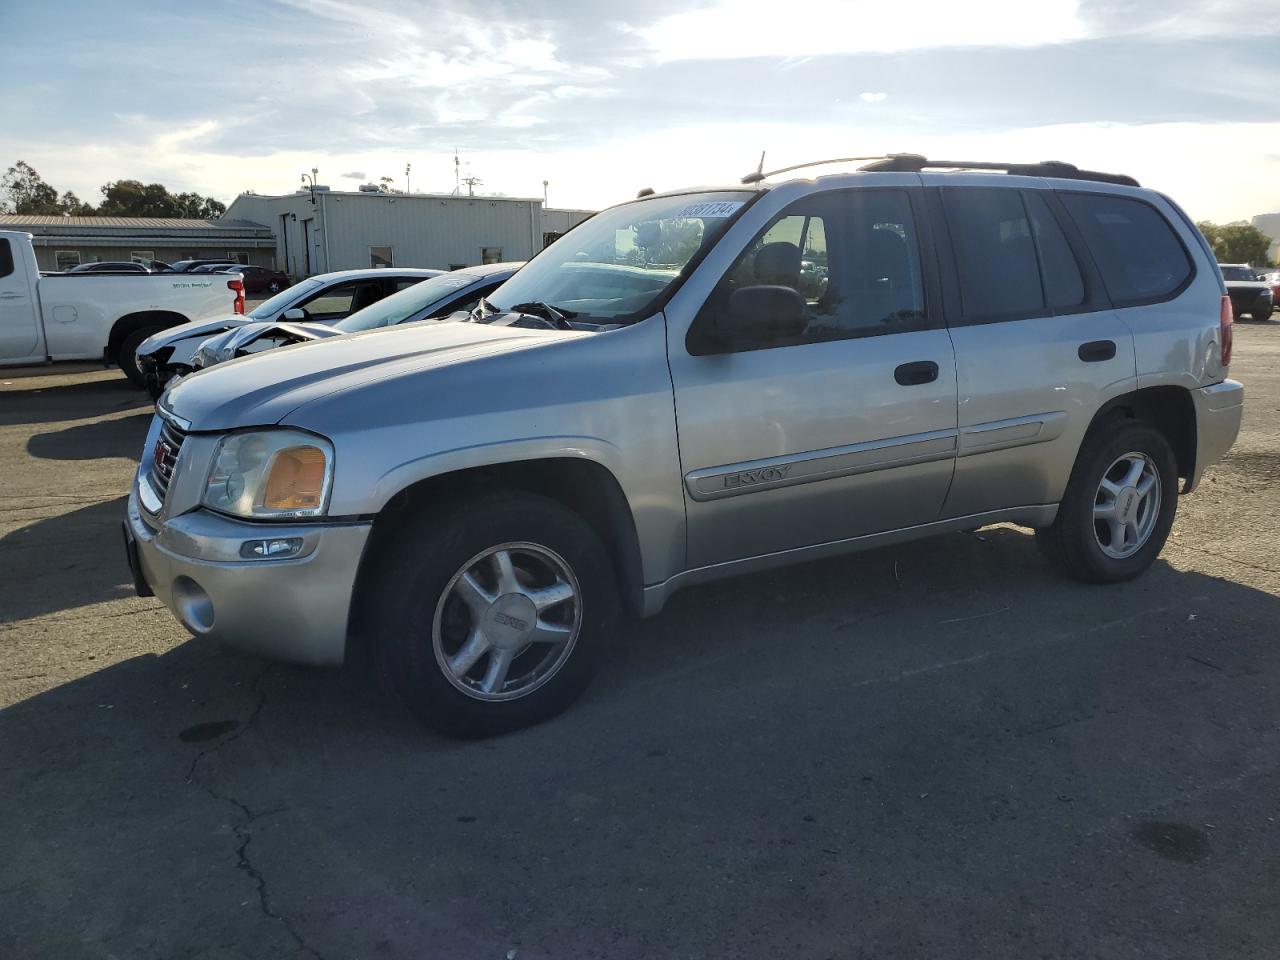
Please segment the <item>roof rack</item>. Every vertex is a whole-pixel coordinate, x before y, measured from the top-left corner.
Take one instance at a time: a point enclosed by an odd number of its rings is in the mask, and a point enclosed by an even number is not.
[[[921,172],[927,169],[947,170],[998,171],[1013,175],[1059,178],[1109,183],[1136,187],[1140,185],[1136,179],[1127,175],[1079,169],[1073,164],[1052,160],[1026,164],[979,161],[961,161],[931,160],[917,154],[898,153],[872,156],[836,158],[802,163],[765,172],[760,168],[741,178],[742,184],[754,184],[779,174],[815,166],[840,163],[871,161],[858,168],[864,172]]]
[[[1140,184],[1132,176],[1080,169],[1072,164],[1055,160],[1042,161],[1037,163],[1012,163],[981,161],[959,161],[931,160],[916,154],[893,154],[864,165],[858,169],[868,172],[921,172],[927,169],[985,171],[1000,171],[1012,175],[1059,178],[1109,183],[1136,187]]]

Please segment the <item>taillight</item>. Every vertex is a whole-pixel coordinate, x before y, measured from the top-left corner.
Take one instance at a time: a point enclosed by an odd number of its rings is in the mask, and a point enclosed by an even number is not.
[[[227,280],[227,287],[235,293],[235,297],[233,309],[235,314],[244,314],[245,310],[245,297],[243,281],[240,279]]]
[[[1221,363],[1223,367],[1228,366],[1231,359],[1233,339],[1233,329],[1234,317],[1232,304],[1229,296],[1223,294],[1221,298],[1220,313],[1220,335]]]

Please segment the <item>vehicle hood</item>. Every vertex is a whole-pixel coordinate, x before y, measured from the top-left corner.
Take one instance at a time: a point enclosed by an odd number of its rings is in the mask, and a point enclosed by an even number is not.
[[[278,423],[302,405],[324,398],[356,391],[375,382],[414,377],[430,371],[596,334],[455,322],[392,327],[268,351],[236,359],[200,371],[177,382],[160,398],[159,405],[190,423],[193,431],[212,431]]]
[[[183,341],[200,336],[207,336],[244,325],[247,321],[244,315],[231,314],[211,319],[184,323],[162,330],[143,341],[137,352],[139,356],[148,356]]]
[[[329,325],[319,323],[258,321],[239,326],[214,335],[203,341],[198,351],[198,361],[202,368],[235,358],[238,352],[263,339],[279,341],[281,346],[334,336],[342,333]]]

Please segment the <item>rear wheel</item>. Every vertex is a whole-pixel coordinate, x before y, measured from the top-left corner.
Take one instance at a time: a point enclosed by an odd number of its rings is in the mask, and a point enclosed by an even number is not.
[[[120,344],[117,355],[117,364],[126,376],[136,387],[145,388],[144,376],[138,366],[136,356],[136,351],[143,341],[165,328],[161,326],[150,326],[137,329],[129,333]]]
[[[1271,318],[1274,308],[1274,304],[1268,304],[1263,308],[1257,308],[1250,313],[1254,320],[1264,322]]]
[[[1173,452],[1163,434],[1146,424],[1123,419],[1094,431],[1083,445],[1053,526],[1036,532],[1038,544],[1053,563],[1073,578],[1092,583],[1118,582],[1136,577],[1148,568],[1162,549],[1173,523],[1177,503],[1177,468]]]
[[[278,293],[281,288],[280,282],[276,280],[273,280],[268,283],[267,288],[268,292],[272,294]]]
[[[607,552],[587,522],[555,501],[526,493],[480,499],[410,519],[380,556],[371,613],[375,663],[381,684],[425,723],[448,735],[468,738],[493,735],[542,721],[565,709],[585,688],[616,631],[616,582]]]

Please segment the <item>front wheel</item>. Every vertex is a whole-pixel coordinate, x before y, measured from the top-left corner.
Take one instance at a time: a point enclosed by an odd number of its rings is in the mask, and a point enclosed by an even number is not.
[[[498,734],[545,720],[566,708],[585,689],[617,627],[617,590],[610,557],[593,530],[582,518],[553,500],[528,494],[512,494],[453,505],[448,512],[423,513],[405,523],[380,555],[371,612],[375,663],[381,684],[424,722],[447,735],[471,738]]]
[[[134,386],[146,389],[145,378],[137,363],[136,352],[142,342],[164,328],[159,326],[152,326],[135,330],[129,333],[120,344],[117,355],[118,366]]]
[[[278,293],[281,288],[280,282],[273,280],[267,286],[268,293],[274,294]]]
[[[1258,308],[1251,312],[1252,318],[1256,321],[1263,322],[1267,321],[1271,318],[1274,308],[1274,304],[1269,304],[1262,308]]]
[[[1037,531],[1037,541],[1048,558],[1071,577],[1090,583],[1111,583],[1135,578],[1149,567],[1161,550],[1173,524],[1177,503],[1177,469],[1174,454],[1163,434],[1146,424],[1122,419],[1086,437],[1053,526]]]

